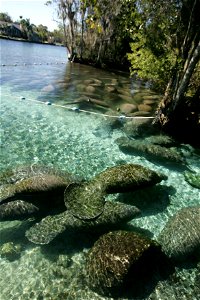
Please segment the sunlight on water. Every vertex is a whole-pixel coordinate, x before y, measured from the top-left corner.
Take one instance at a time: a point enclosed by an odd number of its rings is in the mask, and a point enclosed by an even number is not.
[[[24,45],[24,58],[20,54],[20,42],[18,46],[18,57],[10,59],[8,51],[3,64],[16,62],[21,66],[2,66],[1,108],[1,156],[0,165],[1,171],[23,165],[33,165],[40,164],[58,168],[69,172],[85,179],[89,179],[107,168],[124,162],[138,164],[167,175],[168,179],[146,193],[143,189],[134,193],[134,201],[142,211],[141,216],[131,221],[129,226],[136,226],[142,228],[149,236],[156,239],[170,217],[183,207],[199,205],[200,190],[189,185],[184,179],[183,171],[168,168],[160,164],[155,164],[139,155],[131,155],[121,152],[115,140],[120,137],[126,136],[119,118],[121,111],[117,115],[117,107],[135,97],[130,88],[131,84],[127,76],[110,73],[83,66],[71,66],[61,64],[65,57],[65,50],[59,47]],[[25,232],[33,222],[32,218],[22,221],[1,221],[0,226],[0,250],[7,242],[12,242],[20,248],[15,260],[9,260],[4,257],[0,257],[0,287],[2,300],[32,300],[97,299],[109,299],[93,292],[85,285],[82,276],[84,268],[86,254],[95,241],[94,236],[80,233],[74,235],[67,232],[51,244],[44,246],[34,245],[25,238]],[[186,268],[178,266],[174,280],[159,282],[152,293],[144,298],[157,300],[178,299],[198,299],[198,269],[194,264]],[[97,115],[69,110],[75,106],[75,101],[82,96],[89,97],[102,101],[105,93],[105,103],[109,106],[95,105],[82,102],[80,108],[100,113]],[[185,158],[188,164],[195,172],[200,172],[199,158],[191,154]],[[132,103],[140,105],[148,94],[149,102],[153,93],[143,88]],[[109,195],[110,200],[114,199],[132,201],[133,194],[119,195]],[[46,101],[66,106],[66,109],[58,106],[46,105]],[[39,64],[30,67],[21,64],[31,61]],[[47,60],[44,54],[48,55],[52,66],[46,64]],[[127,100],[122,102],[120,96],[126,94]],[[25,53],[34,49],[32,57]],[[109,113],[117,118],[105,117]],[[182,145],[183,150],[190,146]],[[104,93],[109,88],[110,92]],[[138,83],[135,89],[139,89]]]

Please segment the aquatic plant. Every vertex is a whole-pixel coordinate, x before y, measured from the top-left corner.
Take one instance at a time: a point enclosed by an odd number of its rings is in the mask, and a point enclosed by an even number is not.
[[[187,182],[192,186],[196,188],[200,189],[200,176],[199,174],[195,174],[191,172],[187,172],[189,171],[185,172],[184,173],[184,177]]]
[[[21,245],[19,244],[15,244],[12,242],[6,242],[8,243],[4,243],[0,248],[0,255],[5,258],[11,261],[12,261],[19,258],[21,251]]]

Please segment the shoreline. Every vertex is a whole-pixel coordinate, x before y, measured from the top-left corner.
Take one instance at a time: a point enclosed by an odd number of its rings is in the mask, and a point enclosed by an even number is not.
[[[4,39],[14,41],[24,42],[31,43],[46,45],[50,45],[55,46],[64,47],[64,45],[62,44],[51,43],[43,42],[31,41],[21,38],[19,38],[7,36],[0,35],[0,39]]]

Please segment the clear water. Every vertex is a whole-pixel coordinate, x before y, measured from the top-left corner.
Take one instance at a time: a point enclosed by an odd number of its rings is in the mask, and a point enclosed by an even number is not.
[[[137,163],[168,175],[168,180],[160,184],[159,188],[148,193],[148,196],[141,191],[134,196],[142,198],[145,204],[145,197],[151,198],[150,204],[143,206],[142,217],[133,220],[130,224],[145,229],[155,240],[169,218],[180,208],[199,204],[200,191],[186,183],[182,172],[168,169],[160,165],[155,165],[142,157],[128,155],[121,152],[115,142],[116,138],[126,135],[120,127],[111,131],[110,124],[116,119],[105,116],[111,114],[117,116],[117,108],[125,103],[141,104],[145,96],[152,96],[152,92],[138,83],[131,82],[126,74],[117,74],[100,70],[87,66],[68,63],[65,48],[46,45],[41,45],[1,40],[1,154],[0,167],[2,171],[10,167],[27,164],[44,164],[50,166],[54,166],[86,178],[91,178],[106,168],[117,164],[122,161],[129,163]],[[24,221],[6,221],[0,223],[0,246],[7,242],[12,242],[22,245],[20,258],[11,262],[0,256],[0,300],[16,300],[43,299],[47,300],[64,299],[107,299],[92,292],[82,283],[81,272],[84,267],[85,255],[94,242],[89,235],[72,236],[67,234],[56,243],[40,247],[30,243],[24,238],[24,233],[31,223],[31,219]],[[144,299],[199,299],[197,284],[198,271],[195,265],[184,267],[177,267],[176,280],[159,282],[152,293]],[[200,172],[200,162],[195,156],[189,155],[186,162],[196,171]],[[88,98],[104,101],[107,106],[95,105],[82,101]],[[69,108],[77,107],[77,101],[80,108],[97,114],[75,112]],[[54,105],[45,105],[45,101],[51,101]]]

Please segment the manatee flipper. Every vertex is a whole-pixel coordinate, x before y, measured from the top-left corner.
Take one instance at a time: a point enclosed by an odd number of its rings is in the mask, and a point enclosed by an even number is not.
[[[97,218],[89,221],[82,220],[78,218],[73,216],[70,211],[66,211],[57,215],[45,217],[42,221],[32,226],[25,234],[28,240],[36,244],[47,244],[51,242],[55,237],[63,232],[68,229],[77,230],[82,230],[86,231],[91,229],[94,230],[98,228],[102,229],[107,230],[114,225],[117,225],[131,220],[141,212],[137,207],[130,205],[125,204],[115,201],[106,201],[105,204],[103,213]]]
[[[55,237],[66,230],[66,227],[68,223],[68,216],[69,216],[68,212],[64,212],[53,216],[48,216],[44,218],[38,223],[34,225],[28,230],[27,230],[25,235],[28,239],[30,241],[36,244],[47,244],[51,242]]]
[[[64,198],[65,205],[72,215],[80,219],[85,220],[90,220],[98,217],[103,213],[105,201],[104,196],[104,191],[101,187],[101,185],[97,183],[99,182],[93,181],[89,182],[81,183],[73,183],[71,184],[65,189]]]

